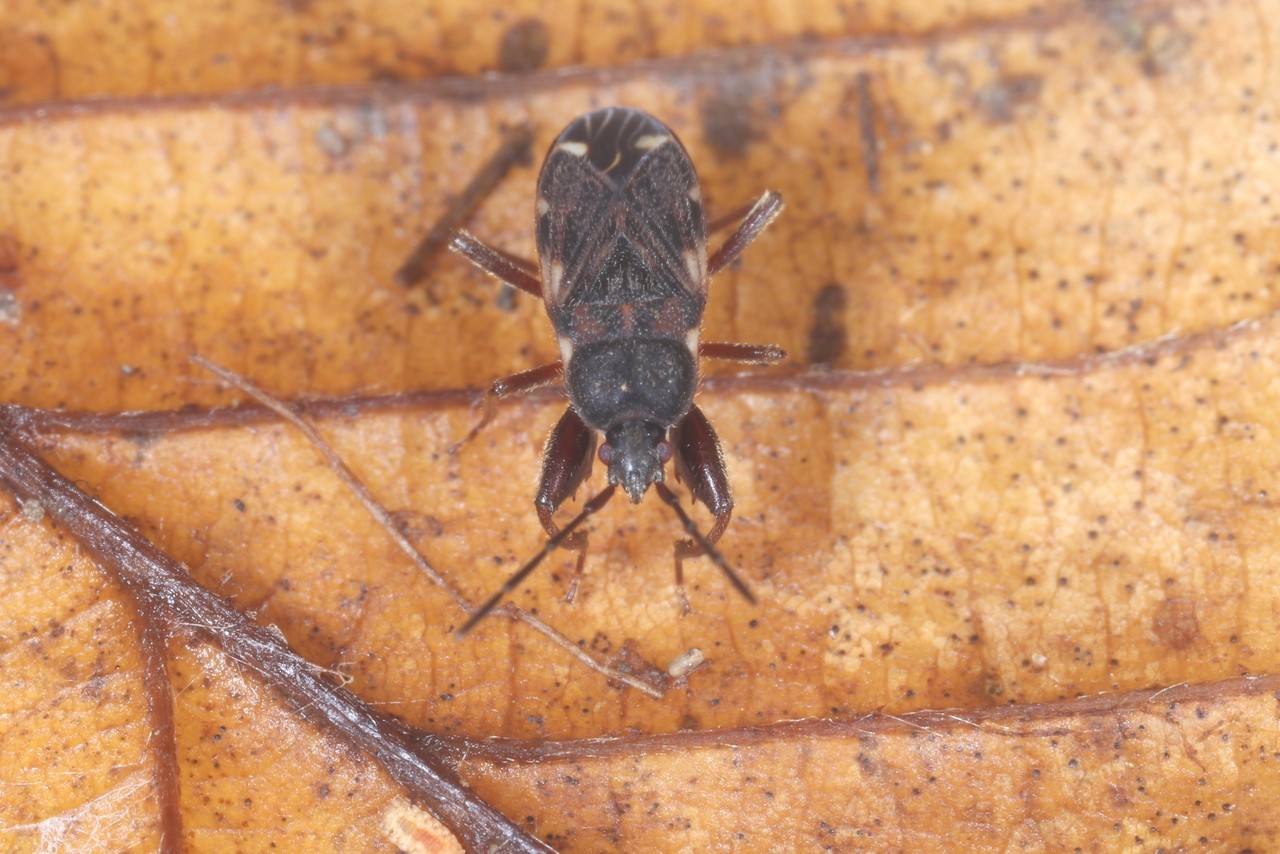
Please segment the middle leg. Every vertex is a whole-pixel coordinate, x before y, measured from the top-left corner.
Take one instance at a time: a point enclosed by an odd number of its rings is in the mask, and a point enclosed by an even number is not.
[[[786,357],[786,352],[775,345],[764,345],[724,342],[705,342],[698,345],[699,356],[703,358],[731,361],[743,364],[775,364]]]
[[[480,420],[462,439],[449,446],[448,454],[456,454],[463,447],[471,442],[496,416],[498,399],[528,392],[555,382],[562,377],[562,362],[556,361],[494,381],[484,393],[481,401],[482,413]]]

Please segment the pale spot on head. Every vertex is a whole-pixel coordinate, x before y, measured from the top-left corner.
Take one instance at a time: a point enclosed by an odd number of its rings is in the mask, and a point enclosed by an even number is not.
[[[699,330],[696,326],[687,333],[685,343],[691,354],[697,359],[699,340]]]
[[[540,216],[546,215],[550,209],[550,202],[544,197],[539,196],[537,200],[536,207],[537,214]]]
[[[687,195],[690,200],[696,203],[701,203],[702,196],[701,195],[700,186],[695,183],[689,189]]]
[[[656,148],[669,141],[671,136],[659,134],[647,134],[637,139],[635,143],[635,147],[643,151],[648,151]]]
[[[557,147],[558,150],[574,156],[581,157],[587,153],[588,147],[586,143],[578,141],[566,141],[560,143]]]
[[[571,341],[563,337],[558,339],[561,353],[562,368],[567,369],[571,359],[573,351],[573,345]]]

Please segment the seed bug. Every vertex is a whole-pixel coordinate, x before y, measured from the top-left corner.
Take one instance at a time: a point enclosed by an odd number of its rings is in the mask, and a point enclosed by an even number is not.
[[[616,107],[593,111],[572,121],[553,142],[538,175],[536,209],[537,266],[492,248],[459,230],[449,245],[480,268],[520,290],[543,299],[559,343],[562,359],[494,382],[487,402],[563,380],[570,404],[546,441],[535,507],[550,540],[458,630],[462,636],[557,547],[621,488],[637,504],[651,485],[673,509],[691,540],[676,544],[677,576],[681,558],[708,554],[738,591],[754,604],[754,596],[714,545],[730,523],[733,506],[720,442],[695,401],[699,356],[755,364],[777,363],[785,354],[776,346],[698,341],[711,277],[735,260],[783,208],[780,194],[768,189],[749,207],[728,239],[708,258],[706,223],[698,180],[689,155],[669,127],[640,110]],[[596,453],[597,433],[605,434],[597,456],[608,469],[608,486],[585,503],[582,511],[561,529],[552,519],[557,510],[589,476]],[[716,522],[704,536],[664,482],[664,464],[674,459],[676,475],[712,513]]]

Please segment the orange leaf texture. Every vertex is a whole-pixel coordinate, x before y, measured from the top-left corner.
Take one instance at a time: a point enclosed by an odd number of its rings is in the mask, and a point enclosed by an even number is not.
[[[0,851],[1265,851],[1280,849],[1280,325],[1280,74],[1273,57],[1280,3],[974,0],[956,3],[496,3],[234,0],[219,4],[13,1],[0,14]],[[787,209],[711,286],[702,339],[781,345],[790,356],[776,368],[704,362],[697,401],[719,433],[737,506],[720,548],[760,601],[747,603],[707,558],[672,559],[681,526],[662,500],[614,501],[588,519],[585,551],[556,550],[463,640],[455,635],[470,613],[547,542],[533,505],[543,444],[567,403],[558,385],[504,400],[472,440],[489,382],[560,357],[543,304],[486,276],[436,241],[422,256],[415,285],[396,278],[424,236],[454,223],[513,256],[533,257],[536,172],[551,140],[576,115],[621,104],[659,116],[689,148],[712,221],[774,188]],[[606,483],[600,465],[560,521]],[[467,189],[505,149],[504,168],[474,195]],[[699,527],[712,519],[671,479]]]

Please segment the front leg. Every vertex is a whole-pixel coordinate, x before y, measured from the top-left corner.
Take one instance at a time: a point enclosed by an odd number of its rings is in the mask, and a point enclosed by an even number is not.
[[[561,531],[552,518],[559,506],[573,494],[589,475],[592,469],[597,438],[595,432],[585,424],[573,409],[568,408],[548,438],[543,455],[543,470],[535,503],[540,521],[549,536],[554,537]],[[577,531],[562,542],[562,548],[579,551],[574,573],[564,597],[565,603],[574,601],[584,571],[588,536],[587,531]]]
[[[723,533],[730,521],[733,505],[720,444],[710,423],[695,405],[671,431],[671,440],[675,450],[677,476],[688,484],[695,498],[706,504],[716,518],[716,523],[705,537],[699,535],[692,520],[679,505],[678,497],[661,482],[655,484],[658,493],[674,510],[684,526],[695,539],[677,542],[675,552],[676,588],[687,614],[691,609],[683,585],[683,562],[685,558],[706,554],[721,570],[729,581],[751,604],[757,601],[749,587],[738,575],[714,544]]]
[[[688,485],[695,499],[702,501],[716,518],[715,524],[705,537],[708,543],[714,544],[724,532],[731,519],[733,503],[720,444],[711,424],[696,405],[671,430],[672,443],[675,453],[677,477]],[[677,559],[702,554],[703,550],[692,541],[684,541],[677,546]]]
[[[591,473],[597,439],[595,432],[585,424],[573,409],[569,407],[551,433],[544,448],[542,473],[535,503],[540,521],[549,536],[553,537],[560,531],[553,520],[553,516],[562,503],[570,497]]]

